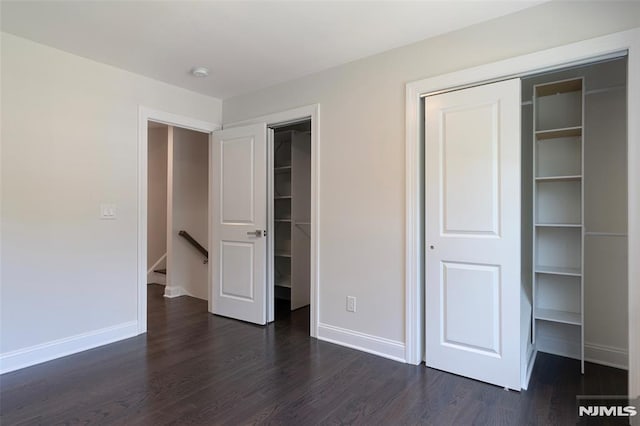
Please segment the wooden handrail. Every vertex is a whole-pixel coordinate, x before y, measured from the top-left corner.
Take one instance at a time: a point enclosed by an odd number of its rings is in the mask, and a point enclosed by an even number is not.
[[[206,248],[205,248],[192,237],[188,232],[184,230],[180,230],[179,235],[186,239],[189,243],[195,247],[200,253],[204,255],[207,260],[208,258],[208,252]]]

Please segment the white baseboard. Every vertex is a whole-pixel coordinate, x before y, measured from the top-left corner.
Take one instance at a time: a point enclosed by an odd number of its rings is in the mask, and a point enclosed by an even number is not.
[[[585,361],[626,370],[628,369],[628,351],[623,349],[586,342],[584,348],[585,354]]]
[[[208,300],[206,296],[203,298],[195,295],[186,290],[186,288],[179,286],[165,286],[165,290],[164,295],[165,298],[173,298],[183,296],[187,296],[203,300]]]
[[[401,362],[406,362],[405,357],[405,343],[375,336],[325,324],[320,323],[318,326],[317,339],[333,343],[362,351],[390,359]]]
[[[182,287],[178,286],[167,286],[169,285],[165,286],[164,297],[167,298],[173,298],[187,295],[189,297],[189,293]]]
[[[89,332],[9,352],[0,355],[0,374],[6,373],[55,359],[94,348],[138,335],[138,325],[137,320]]]

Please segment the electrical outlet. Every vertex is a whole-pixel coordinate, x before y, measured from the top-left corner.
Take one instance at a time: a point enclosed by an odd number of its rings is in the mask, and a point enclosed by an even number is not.
[[[346,309],[348,312],[356,312],[356,298],[352,296],[347,296],[347,300]]]
[[[117,208],[115,204],[101,204],[100,207],[100,219],[105,219],[112,220],[116,219],[117,215]]]

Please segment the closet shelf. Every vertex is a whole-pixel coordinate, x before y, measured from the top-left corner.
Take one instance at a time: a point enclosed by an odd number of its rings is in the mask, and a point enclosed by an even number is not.
[[[546,227],[565,228],[580,228],[584,225],[580,224],[560,223],[536,223],[535,226],[538,227]]]
[[[578,181],[582,179],[582,175],[567,175],[563,176],[554,176],[536,177],[535,180],[539,182],[544,182],[565,181]]]
[[[274,167],[274,171],[275,173],[279,173],[290,172],[293,166],[289,165],[287,166]]]
[[[276,280],[275,283],[276,286],[282,287],[291,288],[291,281],[290,277],[284,277],[286,278],[281,278]]]
[[[580,268],[570,267],[543,266],[535,266],[535,272],[538,273],[557,275],[576,276],[582,276]]]
[[[292,221],[292,219],[290,218],[277,218],[273,220],[276,222],[286,222],[291,223]]]
[[[557,81],[537,85],[535,92],[537,97],[551,96],[563,93],[578,92],[582,90],[582,78],[572,78],[567,80]]]
[[[582,135],[582,126],[575,126],[573,127],[559,128],[555,129],[539,130],[535,132],[536,138],[538,140],[555,139],[559,138],[572,137],[578,137]]]
[[[582,326],[582,318],[581,314],[577,313],[557,310],[537,308],[535,311],[535,318],[538,320],[542,320],[560,323]]]
[[[278,257],[280,257],[291,258],[291,254],[292,253],[281,250],[276,250],[275,252],[275,256]]]
[[[292,196],[290,195],[277,195],[273,197],[275,198],[273,199],[278,200],[284,200],[288,199],[288,200],[292,199]]]

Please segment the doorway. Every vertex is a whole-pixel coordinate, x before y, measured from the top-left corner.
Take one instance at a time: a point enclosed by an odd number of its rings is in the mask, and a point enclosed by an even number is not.
[[[147,332],[147,288],[149,282],[160,281],[165,287],[162,292],[167,297],[190,295],[210,301],[209,268],[204,251],[210,246],[208,216],[211,173],[208,161],[208,153],[210,149],[210,135],[219,125],[161,111],[140,107],[139,114],[138,165],[138,287],[137,313],[139,334]],[[151,229],[158,233],[149,238],[151,216]],[[200,239],[193,238],[193,242],[186,240],[195,233]],[[149,180],[152,176],[156,180],[150,189]],[[150,208],[158,209],[160,214],[154,215]],[[150,242],[156,248],[152,251],[148,250]],[[160,229],[164,222],[166,237]],[[195,158],[198,162],[197,168],[192,162]],[[173,188],[180,192],[176,197]],[[160,145],[150,145],[159,141]],[[179,203],[174,209],[174,201]],[[200,283],[204,276],[204,286]],[[178,258],[172,254],[177,251]],[[204,151],[204,160],[200,159]]]
[[[276,297],[287,310],[308,306],[309,335],[317,337],[318,289],[318,221],[318,104],[228,125],[222,131],[213,132],[211,162],[214,173],[212,180],[212,201],[216,206],[211,215],[211,269],[212,313],[261,325],[274,321]],[[297,196],[297,201],[309,200],[296,207],[293,193],[302,193],[295,185],[300,185],[309,196]],[[302,145],[294,143],[295,150],[291,150],[291,137],[305,139]],[[292,288],[295,275],[304,286]],[[292,162],[293,156],[302,155],[306,160],[298,161]],[[303,152],[297,152],[298,146],[304,146]],[[299,217],[292,221],[294,210]],[[279,170],[273,170],[276,159]],[[288,143],[280,144],[283,139],[288,139]],[[278,274],[274,271],[278,263]],[[293,237],[300,237],[296,243]],[[274,149],[278,145],[277,155]]]
[[[148,170],[147,247],[148,283],[164,285],[164,297],[172,298],[186,295],[204,300],[208,300],[208,198],[209,186],[208,153],[209,147],[208,134],[183,128],[150,121],[148,132]]]
[[[272,236],[269,240],[268,281],[268,322],[284,318],[289,318],[291,311],[307,308],[310,304],[311,286],[311,149],[311,119],[299,122],[270,126],[268,143],[269,155],[269,165],[268,196],[271,201],[268,206],[268,217],[267,234]]]

